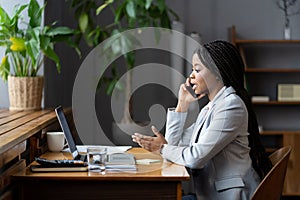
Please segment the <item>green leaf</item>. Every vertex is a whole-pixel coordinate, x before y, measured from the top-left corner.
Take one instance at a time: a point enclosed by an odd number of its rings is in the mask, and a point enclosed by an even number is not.
[[[65,35],[71,35],[75,33],[75,31],[74,30],[67,27],[60,26],[62,27],[58,27],[50,29],[47,31],[47,35],[50,36]]]
[[[79,27],[82,33],[83,31],[83,33],[86,32],[88,25],[88,15],[86,13],[82,13],[79,18]]]
[[[90,46],[95,46],[97,45],[106,38],[106,34],[105,31],[104,31],[99,27],[97,27],[95,28],[87,34],[85,34],[85,39],[88,43],[89,41]]]
[[[0,76],[2,77],[3,81],[5,81],[6,83],[9,74],[10,72],[10,66],[8,61],[8,57],[6,56],[4,56],[1,61],[0,66]]]
[[[17,6],[15,7],[16,9],[14,13],[13,14],[12,18],[16,17],[19,18],[20,14],[24,9],[28,7],[28,5],[27,4],[20,6],[17,10]]]
[[[112,51],[115,55],[121,52],[121,49],[120,38],[117,39],[113,42],[111,47],[112,49]]]
[[[161,15],[160,11],[156,5],[155,7],[151,7],[150,10],[149,14],[152,19],[153,20],[157,18],[160,18],[160,13]]]
[[[129,17],[134,18],[136,17],[135,6],[134,2],[133,1],[129,1],[126,6],[126,11],[129,16]]]
[[[166,28],[171,28],[171,25],[169,17],[166,11],[165,10],[162,14],[160,19],[161,27]]]
[[[97,8],[96,13],[96,15],[99,15],[102,10],[107,7],[108,4],[104,3],[106,4],[103,4]]]
[[[145,9],[148,10],[149,9],[151,5],[153,0],[146,0]]]
[[[42,50],[46,50],[47,49],[50,44],[51,46],[51,39],[46,35],[40,35],[40,40],[39,38],[40,42],[40,47]]]
[[[121,33],[120,35],[119,30],[115,29],[112,32],[112,37],[110,37],[108,43],[111,43],[111,48],[113,53],[116,54],[120,53],[121,51],[121,46],[120,39]]]
[[[161,13],[166,9],[165,1],[163,0],[157,0],[157,5]]]
[[[36,0],[30,0],[29,6],[28,9],[28,15],[30,19],[29,23],[31,27],[36,27],[41,25],[42,17],[42,15],[43,7],[42,10]]]
[[[154,29],[155,38],[157,43],[159,43],[160,37],[160,31],[158,29]]]
[[[6,12],[1,6],[0,8],[0,23],[6,25],[4,24],[8,24],[10,21],[10,17],[9,16]]]
[[[8,46],[9,43],[7,42],[5,37],[0,36],[0,46]]]
[[[1,43],[6,44],[10,43],[8,42],[10,35],[8,31],[6,30],[0,30],[0,43],[3,44]]]
[[[68,35],[66,39],[63,39],[64,42],[68,44],[69,47],[74,48],[78,56],[81,58],[81,52],[76,43],[75,43]]]
[[[112,80],[108,85],[106,92],[108,95],[111,95],[115,86],[117,82],[117,79],[116,78]]]
[[[54,53],[53,47],[52,49],[49,45],[48,48],[44,50],[43,51],[43,52],[45,55],[46,56],[55,62],[57,69],[57,70],[60,74],[61,68],[60,62],[59,58],[55,52]]]
[[[11,31],[16,34],[16,32],[17,34],[19,30],[18,27],[18,22],[20,15],[20,13],[29,5],[24,5],[20,6],[17,10],[17,7],[14,8],[16,9],[10,21],[10,24],[7,24],[7,28]]]
[[[119,36],[115,34],[116,35],[113,35],[106,40],[104,44],[104,50],[106,50],[112,47],[112,45],[115,41],[116,40],[117,40]]]
[[[111,70],[113,76],[117,76],[117,71],[115,66],[113,66]]]
[[[124,91],[125,87],[124,84],[121,83],[121,81],[119,81],[115,84],[115,88],[121,91]]]
[[[96,15],[99,15],[102,11],[102,10],[108,6],[110,4],[114,2],[114,0],[109,0],[107,1],[96,9]]]
[[[125,13],[125,8],[124,10],[125,6],[125,3],[122,4],[116,9],[115,14],[114,22],[117,23],[124,17]]]
[[[134,67],[135,63],[135,54],[132,50],[131,52],[129,52],[126,54],[124,56],[129,69],[132,69]]]
[[[120,43],[121,49],[122,54],[124,54],[128,52],[132,45],[130,41],[125,35],[121,35],[120,39]]]
[[[37,60],[37,59],[40,53],[39,50],[39,45],[38,41],[37,41],[33,39],[29,40],[31,41],[25,43],[28,54],[30,57],[32,61],[32,63],[35,67]]]
[[[32,36],[33,39],[39,41],[40,31],[40,27],[36,27],[32,29],[28,29],[27,31],[27,35],[28,33],[31,37]]]

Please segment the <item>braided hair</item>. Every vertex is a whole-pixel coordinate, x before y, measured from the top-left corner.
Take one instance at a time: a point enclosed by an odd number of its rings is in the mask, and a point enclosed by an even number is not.
[[[248,136],[250,151],[250,157],[252,161],[252,165],[260,177],[261,179],[268,173],[272,166],[271,162],[267,156],[265,149],[261,142],[259,133],[257,119],[248,94],[244,86],[244,64],[240,54],[236,47],[229,42],[217,40],[203,45],[204,47],[197,50],[198,55],[201,60],[216,76],[221,77],[225,86],[231,86],[235,89],[236,93],[243,101],[248,111],[248,130],[249,134]]]

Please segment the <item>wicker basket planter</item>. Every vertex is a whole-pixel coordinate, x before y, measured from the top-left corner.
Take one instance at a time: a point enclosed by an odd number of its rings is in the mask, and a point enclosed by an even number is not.
[[[41,109],[42,92],[43,92],[44,77],[40,76],[34,77],[19,77],[9,76],[8,79],[8,89],[10,106],[9,109],[12,110],[36,110]]]

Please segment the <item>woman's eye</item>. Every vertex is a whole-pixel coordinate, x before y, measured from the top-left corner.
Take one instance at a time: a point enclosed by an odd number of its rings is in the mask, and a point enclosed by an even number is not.
[[[201,71],[198,69],[194,69],[195,72],[199,73]]]

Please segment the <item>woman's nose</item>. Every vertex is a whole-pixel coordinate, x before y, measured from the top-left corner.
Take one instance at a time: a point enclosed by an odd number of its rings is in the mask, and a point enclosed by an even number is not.
[[[194,79],[195,77],[192,71],[189,77],[190,79]]]
[[[189,83],[192,84],[192,80],[196,78],[194,77],[196,76],[192,75],[192,72],[189,77]]]

